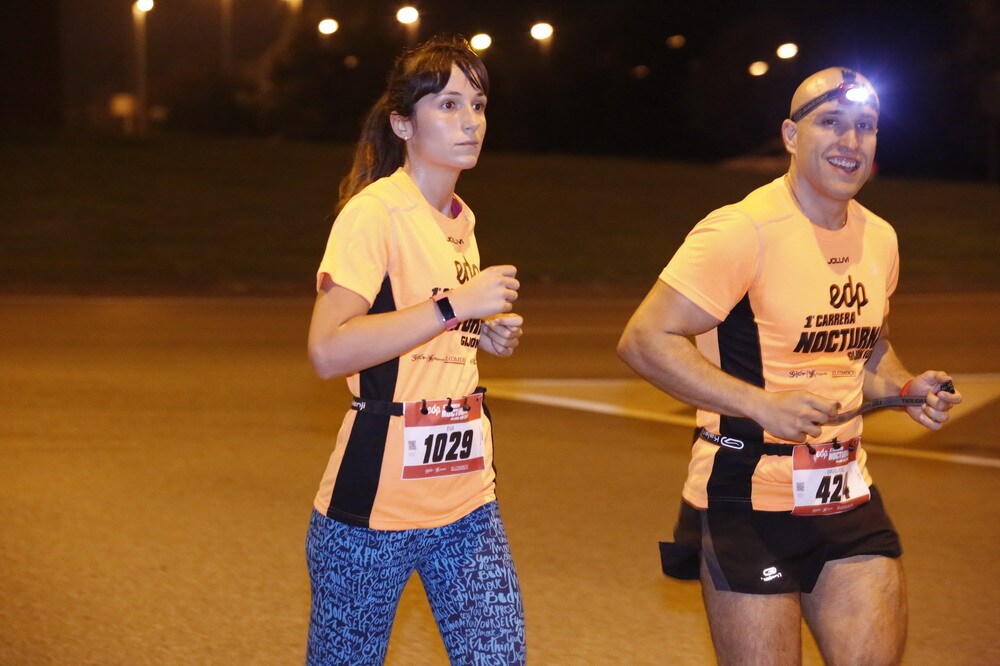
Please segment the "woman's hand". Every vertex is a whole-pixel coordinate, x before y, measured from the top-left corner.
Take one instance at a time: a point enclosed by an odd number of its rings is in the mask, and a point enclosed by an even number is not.
[[[464,285],[446,292],[458,320],[483,319],[499,314],[511,312],[513,303],[516,299],[519,283],[515,276],[516,269],[512,264],[486,267]]]
[[[482,320],[482,326],[480,332],[479,348],[499,357],[506,357],[511,356],[518,345],[522,333],[523,317],[514,313],[499,315]]]

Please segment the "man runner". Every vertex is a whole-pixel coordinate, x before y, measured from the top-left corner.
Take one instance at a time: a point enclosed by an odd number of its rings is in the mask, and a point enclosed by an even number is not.
[[[795,92],[780,132],[791,159],[788,174],[750,193],[743,201],[716,210],[695,226],[629,322],[618,345],[621,358],[640,375],[665,392],[698,408],[697,428],[674,543],[661,545],[665,573],[680,578],[700,578],[715,650],[720,663],[792,664],[801,662],[801,618],[805,618],[828,664],[892,664],[900,661],[906,639],[907,611],[899,540],[867,468],[859,408],[867,400],[904,395],[907,415],[930,430],[940,429],[961,397],[942,370],[912,376],[893,352],[886,315],[898,275],[897,240],[892,227],[853,199],[872,172],[880,104],[872,83],[853,70],[831,67],[808,77]]]

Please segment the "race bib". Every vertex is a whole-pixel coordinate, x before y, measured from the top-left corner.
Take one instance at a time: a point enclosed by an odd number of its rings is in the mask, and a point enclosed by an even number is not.
[[[856,459],[856,447],[849,446],[845,443],[836,446],[832,443],[812,445],[813,454],[807,445],[798,445],[794,447],[792,458],[793,467],[794,515],[830,515],[845,512],[870,500],[869,489],[863,478]]]
[[[485,469],[482,418],[482,394],[478,393],[458,400],[417,401],[404,403],[404,449],[402,479],[407,480],[423,479],[465,474]]]

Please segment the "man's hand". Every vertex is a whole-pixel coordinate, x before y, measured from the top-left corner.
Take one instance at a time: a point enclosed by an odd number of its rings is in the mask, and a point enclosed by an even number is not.
[[[951,381],[950,376],[942,371],[927,371],[912,378],[906,386],[906,395],[925,396],[925,401],[923,405],[907,407],[906,412],[911,418],[930,430],[940,430],[945,422],[950,418],[949,411],[956,405],[962,402],[963,396],[957,391],[952,393],[941,389],[946,383]]]
[[[821,433],[821,426],[838,413],[841,406],[839,402],[802,390],[764,392],[764,400],[753,416],[754,420],[768,432],[778,438],[796,442],[804,442],[808,436],[818,437]]]

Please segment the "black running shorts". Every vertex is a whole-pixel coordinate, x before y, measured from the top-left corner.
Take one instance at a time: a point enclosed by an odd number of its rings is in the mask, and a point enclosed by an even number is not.
[[[861,555],[876,555],[899,558],[902,550],[898,535],[875,487],[871,487],[870,501],[848,512],[826,516],[796,516],[788,512],[771,512],[726,508],[696,509],[682,500],[674,543],[660,543],[663,572],[675,578],[698,579],[701,554],[717,590],[757,594],[773,594],[793,592],[811,592],[826,562]]]

